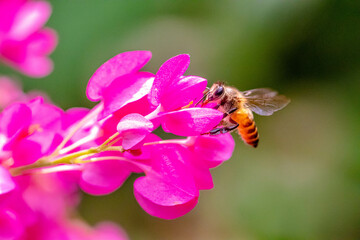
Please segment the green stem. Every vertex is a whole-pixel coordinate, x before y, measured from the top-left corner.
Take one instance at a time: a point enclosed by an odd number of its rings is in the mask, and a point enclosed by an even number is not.
[[[107,147],[107,145],[112,145],[111,141],[113,141],[118,135],[119,137],[119,132],[117,132],[111,136],[98,147],[99,149],[103,149]]]
[[[97,149],[99,148],[89,148],[91,149],[83,150],[79,151],[71,154],[69,154],[63,157],[57,159],[51,162],[51,165],[66,164],[72,164],[74,163],[72,160],[85,155],[91,155],[101,152]]]
[[[23,174],[25,171],[41,167],[51,166],[52,164],[48,162],[42,161],[38,161],[36,162],[25,166],[21,166],[19,167],[13,168],[9,170],[12,176],[17,176]]]
[[[23,174],[25,171],[40,168],[62,164],[73,164],[84,163],[81,161],[76,161],[79,157],[83,157],[86,156],[86,157],[105,151],[117,151],[124,152],[124,149],[120,146],[109,146],[103,145],[105,146],[100,146],[95,148],[91,148],[66,155],[57,159],[53,161],[47,161],[46,158],[40,159],[37,161],[33,163],[28,165],[10,169],[10,171],[13,176],[17,176]]]

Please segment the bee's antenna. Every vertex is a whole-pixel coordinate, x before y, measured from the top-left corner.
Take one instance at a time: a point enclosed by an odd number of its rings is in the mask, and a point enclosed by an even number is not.
[[[203,97],[194,105],[196,107],[199,103],[204,101],[209,94],[210,93],[209,89],[210,91],[210,88],[206,87],[206,89],[205,89]]]

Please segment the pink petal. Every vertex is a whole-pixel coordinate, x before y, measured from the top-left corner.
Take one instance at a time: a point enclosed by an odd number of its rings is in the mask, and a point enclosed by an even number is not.
[[[2,42],[0,50],[0,54],[3,62],[27,75],[34,77],[42,77],[47,75],[51,72],[53,68],[53,64],[51,60],[45,55],[49,54],[55,47],[57,43],[57,36],[54,30],[49,29],[45,29],[34,32],[25,39],[20,41],[9,39]]]
[[[221,164],[222,162],[227,160],[231,157],[234,150],[235,144],[233,137],[229,134],[223,134],[215,136],[202,136],[196,137],[193,146],[193,152],[197,155],[196,159],[200,161],[204,161],[208,167],[212,168],[217,166]]]
[[[117,160],[107,160],[91,163],[87,163],[82,173],[80,183],[80,187],[86,192],[90,194],[97,195],[109,194],[119,188],[124,182],[130,174],[126,163],[121,162]]]
[[[213,188],[214,186],[212,176],[208,167],[204,166],[197,166],[191,165],[193,166],[190,166],[191,171],[194,177],[194,179],[196,186],[199,190],[208,190]]]
[[[5,40],[1,42],[0,48],[0,52],[1,60],[7,64],[15,68],[18,67],[17,65],[25,61],[25,60],[28,56],[26,49],[27,46],[26,41]]]
[[[32,55],[38,55],[38,56],[50,54],[55,48],[57,44],[57,33],[53,30],[48,28],[37,31],[33,34],[26,40],[27,46],[27,52]]]
[[[180,217],[184,215],[193,209],[196,205],[198,201],[198,196],[195,196],[175,187],[175,186],[154,178],[140,177],[134,183],[134,195],[140,206],[149,214],[156,217],[166,219],[174,219]]]
[[[166,219],[171,219],[179,217],[185,214],[195,207],[198,200],[199,193],[195,185],[193,177],[185,164],[187,155],[182,154],[178,149],[171,145],[157,145],[152,154],[152,169],[148,172],[147,172],[145,177],[141,177],[136,180],[134,184],[134,194],[141,207],[148,213],[154,216]]]
[[[207,84],[207,80],[203,78],[195,76],[188,76],[184,77],[181,77],[180,80],[165,92],[162,98],[162,105],[165,111],[169,111],[176,110],[187,105],[191,102],[201,98],[202,94],[205,89]]]
[[[42,97],[38,97],[32,100],[31,100],[29,104],[27,105],[31,108],[32,114],[32,124],[38,124],[43,128],[51,129],[52,130],[60,130],[61,128],[61,120],[63,116],[63,110],[56,106],[52,104],[44,103],[44,101]]]
[[[144,116],[148,114],[151,111],[149,102],[146,95],[144,97],[134,102],[127,104],[123,107],[112,114],[112,116],[106,115],[107,113],[103,111],[99,116],[98,119],[102,119],[105,117],[107,117],[101,125],[101,128],[103,132],[103,136],[106,138],[110,137],[112,135],[116,132],[117,125],[123,117],[129,114],[133,113],[137,113]]]
[[[35,222],[38,215],[36,215],[34,209],[31,208],[24,198],[24,189],[29,186],[29,182],[26,182],[28,181],[30,176],[18,176],[16,177],[17,185],[21,185],[21,181],[25,180],[25,184],[24,182],[21,187],[19,187],[15,188],[11,195],[9,195],[9,197],[6,202],[7,207],[16,214],[16,216],[20,221],[21,219],[21,224],[18,226],[28,226],[34,223]]]
[[[117,78],[131,73],[136,72],[142,68],[151,58],[151,52],[147,51],[133,51],[129,52],[125,52],[117,55],[109,60],[99,67],[90,79],[88,83],[87,90],[87,96],[90,100],[95,101],[99,101],[102,97],[102,93],[103,89],[110,85],[113,80]]]
[[[23,5],[17,13],[10,32],[9,33],[9,37],[16,40],[22,40],[26,38],[26,37],[40,29],[47,21],[50,16],[51,12],[51,8],[50,4],[44,1],[39,1],[35,2],[28,2]]]
[[[183,136],[195,136],[209,131],[215,127],[219,124],[223,117],[223,113],[219,111],[213,109],[207,108],[189,108],[176,111],[170,112],[163,115],[162,120],[163,120],[162,125],[165,131],[170,132],[176,135]]]
[[[178,78],[184,74],[190,63],[190,56],[186,54],[181,54],[169,59],[161,66],[156,75],[151,91],[149,95],[149,100],[153,106],[158,106],[162,101],[163,96],[169,89],[172,85],[178,81]]]
[[[136,113],[133,113],[128,115],[121,119],[121,120],[117,126],[117,130],[123,138],[122,141],[122,145],[124,149],[130,149],[144,139],[153,129],[153,124],[148,120],[141,115]]]
[[[80,120],[84,117],[89,113],[89,109],[83,108],[70,108],[72,109],[68,109],[63,116],[63,128],[65,129],[69,127]]]
[[[149,165],[150,165],[151,154],[154,150],[154,146],[152,145],[147,145],[143,146],[144,143],[157,142],[162,140],[161,138],[156,135],[152,133],[151,133],[145,137],[142,141],[133,147],[133,150],[127,151],[123,153],[123,156],[129,159],[136,160],[140,160],[138,161],[144,164]],[[138,172],[140,171],[135,171]]]
[[[11,28],[15,17],[19,10],[23,5],[24,0],[12,0],[6,1],[2,0],[1,2],[0,0],[0,32],[7,33]]]
[[[118,226],[111,222],[101,222],[95,226],[95,229],[94,238],[92,239],[96,240],[100,239],[107,240],[125,240],[129,239],[124,230],[122,229]]]
[[[53,63],[49,58],[45,56],[32,54],[28,54],[26,49],[27,45],[22,45],[22,42],[11,46],[7,43],[8,44],[2,46],[0,50],[1,61],[5,62],[4,63],[28,76],[38,78],[43,77],[51,73],[53,69]]]
[[[13,167],[16,167],[33,163],[41,157],[43,156],[42,149],[42,147],[40,143],[26,139],[22,140],[14,143],[11,150],[13,151],[12,158],[13,156],[14,162]]]
[[[207,190],[212,189],[214,185],[212,177],[209,169],[203,161],[199,161],[198,156],[193,150],[193,142],[191,142],[189,137],[189,144],[182,145],[173,143],[161,144],[164,146],[166,146],[173,151],[177,151],[179,156],[181,156],[184,164],[185,164],[188,170],[192,174],[197,189],[202,190]],[[202,158],[206,158],[205,154]],[[155,144],[153,147],[157,147]],[[144,147],[149,147],[148,145]],[[191,145],[189,146],[186,145]]]
[[[24,74],[30,76],[30,77],[39,78],[44,77],[48,75],[52,72],[53,68],[53,62],[48,57],[44,56],[33,56],[29,55],[23,62],[15,64],[10,63],[9,65],[18,70]]]
[[[18,103],[11,105],[8,107],[1,113],[0,118],[0,132],[4,133],[9,137],[13,136],[16,133],[29,125],[31,121],[31,110],[24,104],[16,104]]]
[[[11,177],[9,171],[4,168],[1,165],[0,168],[0,196],[9,192],[15,188],[15,184]]]
[[[53,131],[36,131],[29,136],[25,138],[14,139],[12,143],[5,146],[12,149],[12,155],[14,162],[13,167],[29,164],[34,162],[45,155],[53,151],[59,145],[62,140],[62,136]]]
[[[153,74],[144,72],[141,72],[117,78],[106,88],[103,91],[104,107],[104,111],[103,115],[106,116],[118,110],[128,104],[136,101],[142,98],[148,94],[151,88],[154,79]]]
[[[23,225],[15,214],[15,213],[10,210],[2,209],[0,212],[0,239],[5,239],[3,240],[10,239],[14,239],[20,236],[20,235],[23,231]]]

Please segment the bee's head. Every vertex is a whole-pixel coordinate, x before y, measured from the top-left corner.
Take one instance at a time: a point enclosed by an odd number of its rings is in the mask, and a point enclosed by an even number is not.
[[[221,99],[222,99],[225,94],[225,87],[223,83],[221,82],[219,82],[212,85],[211,88],[205,88],[207,89],[203,92],[203,96],[195,105],[195,106],[199,104],[200,103],[202,103],[202,107],[203,106],[210,102],[217,101]]]
[[[207,102],[215,101],[220,99],[224,96],[225,92],[225,88],[223,83],[222,82],[218,82],[218,83],[213,84],[211,88],[208,91],[207,96],[205,100]]]

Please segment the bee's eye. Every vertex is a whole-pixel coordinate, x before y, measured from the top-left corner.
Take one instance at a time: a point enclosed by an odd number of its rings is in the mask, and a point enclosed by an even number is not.
[[[220,97],[224,92],[224,87],[222,86],[220,86],[215,90],[214,95],[216,97]]]

